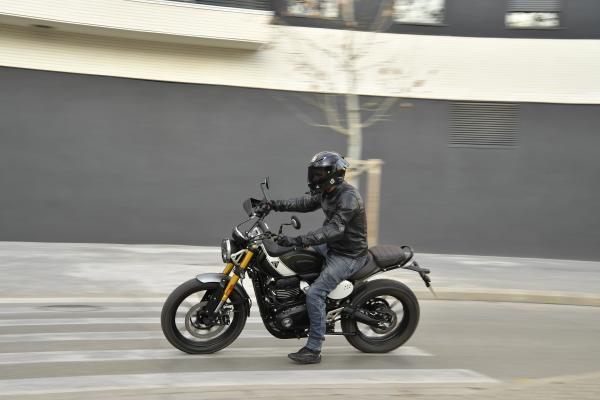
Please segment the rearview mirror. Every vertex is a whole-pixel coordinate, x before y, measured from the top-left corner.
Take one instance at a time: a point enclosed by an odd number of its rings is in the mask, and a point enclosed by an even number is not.
[[[268,190],[270,186],[269,185],[269,177],[266,177],[263,182],[260,183],[260,187],[263,195],[264,200],[268,200],[268,198],[266,194],[264,189],[266,188]]]
[[[243,202],[243,208],[249,217],[252,216],[253,212],[253,207],[252,200],[250,197]]]
[[[294,229],[299,230],[301,227],[301,223],[297,217],[293,215],[292,217],[291,215],[291,225],[292,225]]]

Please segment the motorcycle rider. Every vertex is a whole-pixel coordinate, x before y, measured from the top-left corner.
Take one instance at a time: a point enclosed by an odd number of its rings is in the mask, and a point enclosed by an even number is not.
[[[322,227],[304,235],[293,237],[280,235],[278,241],[281,246],[306,247],[310,246],[324,257],[324,267],[319,277],[311,284],[306,296],[307,309],[310,321],[310,328],[307,344],[297,352],[288,354],[289,358],[299,363],[319,363],[321,359],[320,353],[326,330],[326,296],[341,282],[351,276],[364,266],[367,260],[367,229],[364,203],[357,189],[343,180],[349,164],[340,154],[330,151],[323,151],[316,154],[311,160],[308,167],[308,183],[310,195],[288,200],[272,200],[264,203],[259,207],[263,212],[270,209],[277,211],[310,212],[321,208],[327,216]]]

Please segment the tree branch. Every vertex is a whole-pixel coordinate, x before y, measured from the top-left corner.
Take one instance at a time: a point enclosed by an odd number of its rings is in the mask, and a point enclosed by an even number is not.
[[[381,66],[388,65],[397,60],[398,57],[395,55],[388,57],[387,59],[360,66],[361,71],[362,70],[368,70],[375,67]]]
[[[345,131],[347,136],[348,132],[342,125],[340,120],[338,111],[338,107],[336,103],[336,95],[323,95],[324,112],[326,116],[328,123],[336,128],[336,129]]]
[[[315,127],[327,128],[332,130],[337,133],[348,136],[348,131],[340,125],[320,124],[316,122],[309,116],[294,105],[279,96],[274,95],[274,97],[284,104],[284,106],[294,113],[299,120],[308,125]]]
[[[289,38],[297,42],[300,41],[307,43],[312,47],[325,54],[331,57],[339,57],[340,55],[329,49],[318,44],[318,43],[304,35],[302,35],[298,32],[295,31],[296,35],[285,35]],[[291,26],[284,21],[280,20],[281,23],[280,26]],[[285,34],[285,29],[277,29],[281,32]]]
[[[380,4],[378,12],[376,17],[368,30],[375,33],[378,32],[382,32],[391,26],[390,21],[393,21],[393,12],[394,2],[391,0],[383,0]]]
[[[386,114],[396,102],[397,102],[398,98],[392,97],[388,97],[380,103],[376,110],[373,113],[365,122],[361,124],[362,128],[367,128],[373,125],[378,122],[386,120],[389,115]]]
[[[296,94],[296,97],[305,102],[305,103],[317,108],[321,108],[321,105],[317,99],[312,96],[309,96],[300,94]]]
[[[347,129],[342,125],[342,121],[339,117],[338,108],[335,103],[336,95],[323,94],[325,95],[318,95],[314,98],[304,95],[298,95],[296,96],[306,103],[321,110],[324,114],[330,127],[340,133],[347,134]]]
[[[378,11],[374,20],[369,27],[368,34],[365,40],[359,48],[365,49],[356,55],[358,59],[367,55],[373,46],[378,33],[386,31],[393,23],[393,8],[394,4],[393,0],[384,0],[380,2]]]

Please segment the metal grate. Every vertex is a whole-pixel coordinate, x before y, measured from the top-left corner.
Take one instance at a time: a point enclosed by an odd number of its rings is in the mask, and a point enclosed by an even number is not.
[[[509,0],[508,5],[508,12],[560,12],[561,8],[561,0]]]
[[[508,103],[468,102],[455,102],[451,104],[451,130],[450,147],[459,147],[510,148],[516,146],[516,129],[518,109],[516,104]]]

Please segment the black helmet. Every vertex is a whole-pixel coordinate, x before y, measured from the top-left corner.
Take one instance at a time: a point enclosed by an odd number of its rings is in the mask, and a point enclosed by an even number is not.
[[[349,166],[349,163],[338,153],[330,151],[323,151],[318,153],[312,158],[308,168],[308,186],[312,195],[321,193],[334,186],[341,184],[344,180],[346,170]]]

